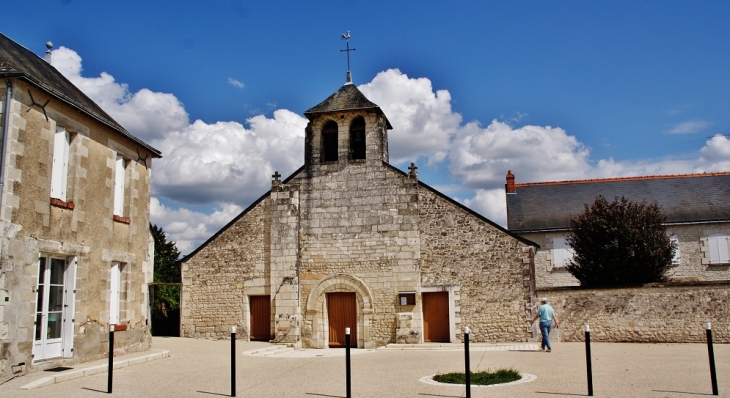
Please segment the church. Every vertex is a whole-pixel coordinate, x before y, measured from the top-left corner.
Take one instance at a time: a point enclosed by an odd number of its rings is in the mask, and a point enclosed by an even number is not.
[[[372,348],[393,343],[461,342],[464,328],[469,326],[471,342],[523,342],[532,337],[530,323],[535,305],[534,255],[539,245],[508,231],[420,181],[414,163],[407,174],[388,163],[388,131],[393,128],[381,108],[366,98],[352,82],[348,71],[347,83],[322,102],[303,113],[310,120],[305,130],[304,165],[285,179],[277,172],[272,176],[271,189],[180,262],[183,284],[180,336],[198,338],[226,338],[234,325],[239,339],[268,341],[303,348],[325,348],[345,346],[345,329],[349,327],[351,347]]]

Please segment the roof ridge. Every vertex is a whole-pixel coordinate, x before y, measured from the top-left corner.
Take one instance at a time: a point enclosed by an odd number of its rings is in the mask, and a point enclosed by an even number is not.
[[[575,180],[554,181],[542,182],[520,183],[515,183],[515,188],[522,187],[557,185],[566,185],[610,182],[644,180],[672,179],[675,178],[689,178],[715,176],[719,176],[730,175],[730,171],[724,171],[722,172],[708,172],[684,174],[656,175],[640,176],[619,177],[599,178],[595,179]]]

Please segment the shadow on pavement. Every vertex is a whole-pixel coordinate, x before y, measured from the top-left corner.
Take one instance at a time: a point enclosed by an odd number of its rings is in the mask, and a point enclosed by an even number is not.
[[[92,391],[106,394],[109,391],[104,390],[104,391],[96,389],[89,388],[85,387],[82,387],[82,389]]]
[[[230,394],[214,393],[216,392],[201,391],[199,390],[195,392],[206,394],[213,395],[223,396],[227,397],[231,395]]]
[[[711,396],[714,394],[708,393],[700,393],[694,392],[680,391],[660,390],[651,390],[655,392],[666,393],[676,393],[680,394],[697,395],[704,395]]]

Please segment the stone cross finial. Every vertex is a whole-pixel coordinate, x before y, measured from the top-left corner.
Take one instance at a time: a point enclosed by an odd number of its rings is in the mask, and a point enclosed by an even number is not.
[[[276,172],[272,175],[273,181],[274,182],[280,182],[280,179],[281,175],[277,172],[279,171],[274,171]]]
[[[412,161],[410,165],[408,168],[410,171],[408,175],[410,176],[408,177],[418,178],[418,174],[416,171],[418,168]]]
[[[412,161],[410,165],[408,168],[410,170],[410,174],[412,175],[416,173],[416,171],[418,168]]]

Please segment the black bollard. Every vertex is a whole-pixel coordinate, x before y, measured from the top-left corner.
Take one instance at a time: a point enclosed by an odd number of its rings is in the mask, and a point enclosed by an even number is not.
[[[236,326],[232,326],[231,329],[231,393],[230,397],[236,397],[236,351],[235,347],[236,343]]]
[[[586,357],[587,376],[588,390],[588,396],[593,396],[592,368],[591,361],[590,335],[589,324],[584,325],[585,335]]]
[[[705,325],[706,331],[708,350],[710,365],[711,378],[712,388],[713,395],[719,395],[718,388],[716,372],[714,356],[714,351],[713,347],[712,336],[711,323],[707,322]]]
[[[350,327],[345,328],[345,334],[346,356],[346,397],[351,398],[351,376],[350,353]]]
[[[109,343],[108,366],[108,389],[107,393],[112,394],[113,374],[113,361],[114,339],[114,333],[115,325],[110,323],[109,328]]]
[[[470,368],[469,345],[469,333],[470,331],[468,327],[464,327],[464,338],[465,360],[465,376],[466,394],[466,398],[471,398]]]

